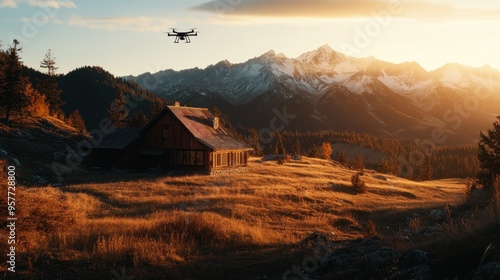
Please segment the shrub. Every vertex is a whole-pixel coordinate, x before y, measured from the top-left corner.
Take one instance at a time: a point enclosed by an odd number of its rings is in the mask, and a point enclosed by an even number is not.
[[[367,188],[364,181],[361,179],[359,173],[355,173],[351,178],[351,182],[354,189],[359,193],[363,193],[367,192]]]
[[[363,232],[364,239],[365,238],[372,238],[378,235],[376,224],[371,220],[369,220],[364,227]]]

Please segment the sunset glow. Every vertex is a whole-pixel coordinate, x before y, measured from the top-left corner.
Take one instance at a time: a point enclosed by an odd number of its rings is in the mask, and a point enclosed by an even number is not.
[[[28,1],[4,0],[0,2],[1,28],[0,39],[4,47],[11,44],[13,38],[17,38],[24,49],[22,56],[26,65],[36,68],[48,48],[52,49],[57,58],[60,72],[64,73],[85,65],[99,65],[116,75],[138,74],[145,72],[155,72],[170,68],[178,70],[195,67],[203,68],[224,59],[237,63],[262,54],[272,49],[289,57],[294,57],[328,43],[336,51],[359,57],[373,56],[383,60],[393,62],[416,61],[429,71],[449,63],[457,63],[477,67],[487,64],[500,70],[500,56],[497,51],[500,41],[497,31],[500,27],[500,4],[494,0],[483,1],[479,4],[468,1],[401,1],[361,0],[354,1],[326,0],[304,1],[295,0],[253,1],[234,0],[198,1],[193,0],[175,4],[156,1],[141,2],[123,1],[118,5],[92,1],[53,1],[32,0]],[[190,44],[172,44],[172,40],[163,34],[171,27],[186,29],[197,27],[201,34]]]

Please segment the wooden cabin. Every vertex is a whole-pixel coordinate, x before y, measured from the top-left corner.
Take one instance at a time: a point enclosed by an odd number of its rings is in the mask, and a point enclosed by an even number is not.
[[[98,166],[106,168],[115,167],[123,169],[138,168],[159,168],[176,170],[187,169],[195,171],[222,172],[247,166],[250,147],[243,142],[232,137],[228,130],[221,125],[218,118],[213,116],[208,109],[176,106],[167,106],[143,128],[117,128],[111,133],[105,136],[101,143],[95,147],[90,155],[89,161],[92,166]]]

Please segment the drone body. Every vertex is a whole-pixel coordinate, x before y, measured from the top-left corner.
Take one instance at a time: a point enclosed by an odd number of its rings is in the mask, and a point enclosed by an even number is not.
[[[172,28],[172,33],[168,32],[166,32],[168,36],[174,36],[176,37],[174,41],[174,43],[179,43],[179,40],[185,41],[185,43],[191,43],[190,36],[197,36],[198,33],[194,31],[194,28],[189,31],[183,32],[176,31],[176,29],[174,28]]]

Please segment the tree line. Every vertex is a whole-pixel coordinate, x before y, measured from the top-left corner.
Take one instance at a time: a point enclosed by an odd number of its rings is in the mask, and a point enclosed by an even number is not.
[[[4,122],[9,123],[13,118],[17,118],[21,120],[29,116],[33,117],[50,116],[60,119],[66,122],[82,133],[86,132],[85,124],[78,110],[73,111],[67,115],[61,110],[64,102],[61,98],[61,90],[57,81],[57,68],[55,58],[50,49],[49,49],[40,63],[40,67],[46,70],[46,74],[41,74],[34,78],[27,74],[21,58],[22,49],[18,40],[13,40],[12,44],[5,51],[0,43],[0,113]]]
[[[273,144],[262,146],[257,130],[245,128],[239,126],[236,130],[237,137],[250,145],[254,150],[255,155],[260,156],[267,154],[294,154],[312,157],[332,159],[347,167],[357,169],[361,166],[382,172],[416,180],[425,180],[445,178],[462,178],[473,177],[479,171],[480,165],[477,155],[478,151],[477,145],[444,146],[435,146],[429,151],[422,152],[422,144],[419,140],[411,139],[401,139],[387,138],[349,131],[328,131],[314,132],[284,131],[272,134]],[[348,144],[373,150],[381,153],[385,156],[377,162],[366,162],[361,154],[353,154],[341,148],[333,149],[334,144]],[[413,159],[417,150],[421,155],[419,160]],[[411,168],[405,168],[404,162],[412,163]],[[329,146],[332,151],[328,153]],[[327,158],[325,154],[330,154]]]
[[[7,123],[13,120],[22,121],[30,117],[53,117],[61,120],[72,126],[79,132],[85,134],[88,128],[92,129],[98,127],[100,121],[105,118],[110,118],[116,127],[137,126],[144,126],[152,116],[164,108],[168,101],[142,88],[138,84],[115,77],[100,67],[92,66],[85,66],[74,70],[64,75],[57,74],[58,67],[53,52],[49,49],[41,60],[40,67],[43,72],[24,66],[21,58],[22,50],[19,41],[15,40],[5,50],[0,43],[0,119]],[[127,110],[120,109],[120,102]],[[121,114],[117,115],[118,110]]]

